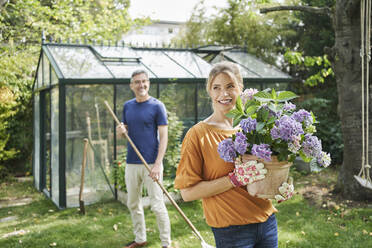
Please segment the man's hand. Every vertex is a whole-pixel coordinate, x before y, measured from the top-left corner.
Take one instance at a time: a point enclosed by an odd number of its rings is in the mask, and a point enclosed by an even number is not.
[[[124,136],[125,133],[127,133],[127,129],[125,127],[124,123],[119,124],[121,125],[117,125],[116,129],[117,135],[122,136]]]
[[[259,163],[255,160],[252,160],[244,162],[237,160],[235,162],[235,168],[233,172],[229,173],[229,177],[232,184],[235,187],[246,186],[244,185],[250,184],[256,181],[264,179],[267,172],[267,171],[264,167],[264,163]]]
[[[161,163],[159,163],[155,162],[153,166],[149,175],[154,181],[158,181],[160,178],[161,173],[163,169],[163,167]]]
[[[279,188],[280,195],[275,195],[275,199],[276,199],[278,203],[280,203],[289,199],[293,196],[294,192],[293,178],[291,177],[289,177],[288,181],[283,183]]]

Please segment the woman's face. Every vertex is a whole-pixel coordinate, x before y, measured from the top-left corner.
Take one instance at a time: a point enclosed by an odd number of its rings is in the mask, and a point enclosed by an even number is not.
[[[212,100],[214,112],[220,112],[223,114],[225,114],[231,110],[235,105],[237,98],[241,92],[240,88],[238,86],[231,78],[228,74],[224,73],[219,73],[214,79],[211,84],[211,86],[208,92]]]

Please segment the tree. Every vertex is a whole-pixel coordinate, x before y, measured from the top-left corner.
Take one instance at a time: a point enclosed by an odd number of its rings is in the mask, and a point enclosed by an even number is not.
[[[296,32],[288,28],[283,24],[288,22],[288,16],[273,14],[267,17],[258,14],[258,7],[263,3],[272,2],[268,0],[255,1],[235,0],[228,0],[228,7],[219,9],[217,14],[207,17],[205,8],[202,1],[196,6],[190,19],[186,24],[185,29],[176,42],[190,47],[207,44],[228,45],[235,45],[243,47],[250,53],[270,63],[276,63],[278,58],[278,51],[283,53],[283,44],[279,44],[278,39],[279,36],[296,36]]]
[[[5,171],[25,170],[24,165],[31,166],[32,138],[33,129],[32,116],[32,87],[40,50],[42,31],[46,33],[47,39],[52,38],[65,40],[69,38],[74,41],[87,39],[108,40],[113,40],[121,38],[122,34],[128,31],[132,25],[141,25],[149,20],[145,19],[131,19],[128,14],[129,0],[98,0],[92,1],[70,0],[43,0],[39,1],[29,0],[0,0],[0,7],[0,91],[0,180]]]
[[[362,136],[361,132],[362,126],[361,119],[361,77],[362,73],[361,68],[360,48],[361,44],[361,29],[360,0],[336,0],[335,9],[323,8],[317,8],[309,6],[280,6],[262,9],[260,13],[265,13],[273,11],[293,10],[298,11],[304,11],[324,15],[330,15],[332,20],[332,24],[335,31],[335,43],[333,47],[326,50],[332,63],[332,68],[335,73],[339,98],[339,104],[338,108],[342,125],[342,129],[344,146],[344,157],[338,180],[337,189],[345,198],[350,198],[356,200],[371,200],[372,196],[371,191],[363,187],[355,180],[353,176],[359,173],[362,161]],[[372,149],[372,139],[370,136],[369,140],[370,148],[369,146],[370,156]],[[367,98],[371,99],[371,95]],[[369,120],[370,126],[372,122]]]

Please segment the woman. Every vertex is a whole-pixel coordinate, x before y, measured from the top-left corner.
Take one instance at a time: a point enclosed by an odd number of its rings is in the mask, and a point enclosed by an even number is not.
[[[215,239],[217,248],[240,247],[278,247],[277,228],[277,223],[274,213],[278,211],[273,207],[271,201],[251,196],[243,186],[255,179],[249,175],[238,175],[239,168],[248,165],[237,162],[229,163],[220,158],[217,149],[219,143],[236,132],[232,125],[232,120],[225,115],[234,107],[235,103],[243,88],[243,81],[238,66],[233,63],[224,61],[214,65],[209,75],[206,87],[212,101],[213,111],[212,115],[192,127],[186,135],[182,143],[181,158],[176,174],[175,187],[180,189],[182,198],[187,201],[202,199],[204,213],[207,223],[212,229]],[[265,170],[258,170],[256,174],[263,174]]]

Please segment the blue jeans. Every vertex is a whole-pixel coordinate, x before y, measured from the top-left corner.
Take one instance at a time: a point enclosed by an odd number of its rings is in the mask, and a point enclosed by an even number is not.
[[[278,240],[277,223],[276,218],[274,213],[265,222],[261,223],[250,224],[244,225],[238,225],[230,226],[222,228],[212,228],[217,248],[278,248]]]

